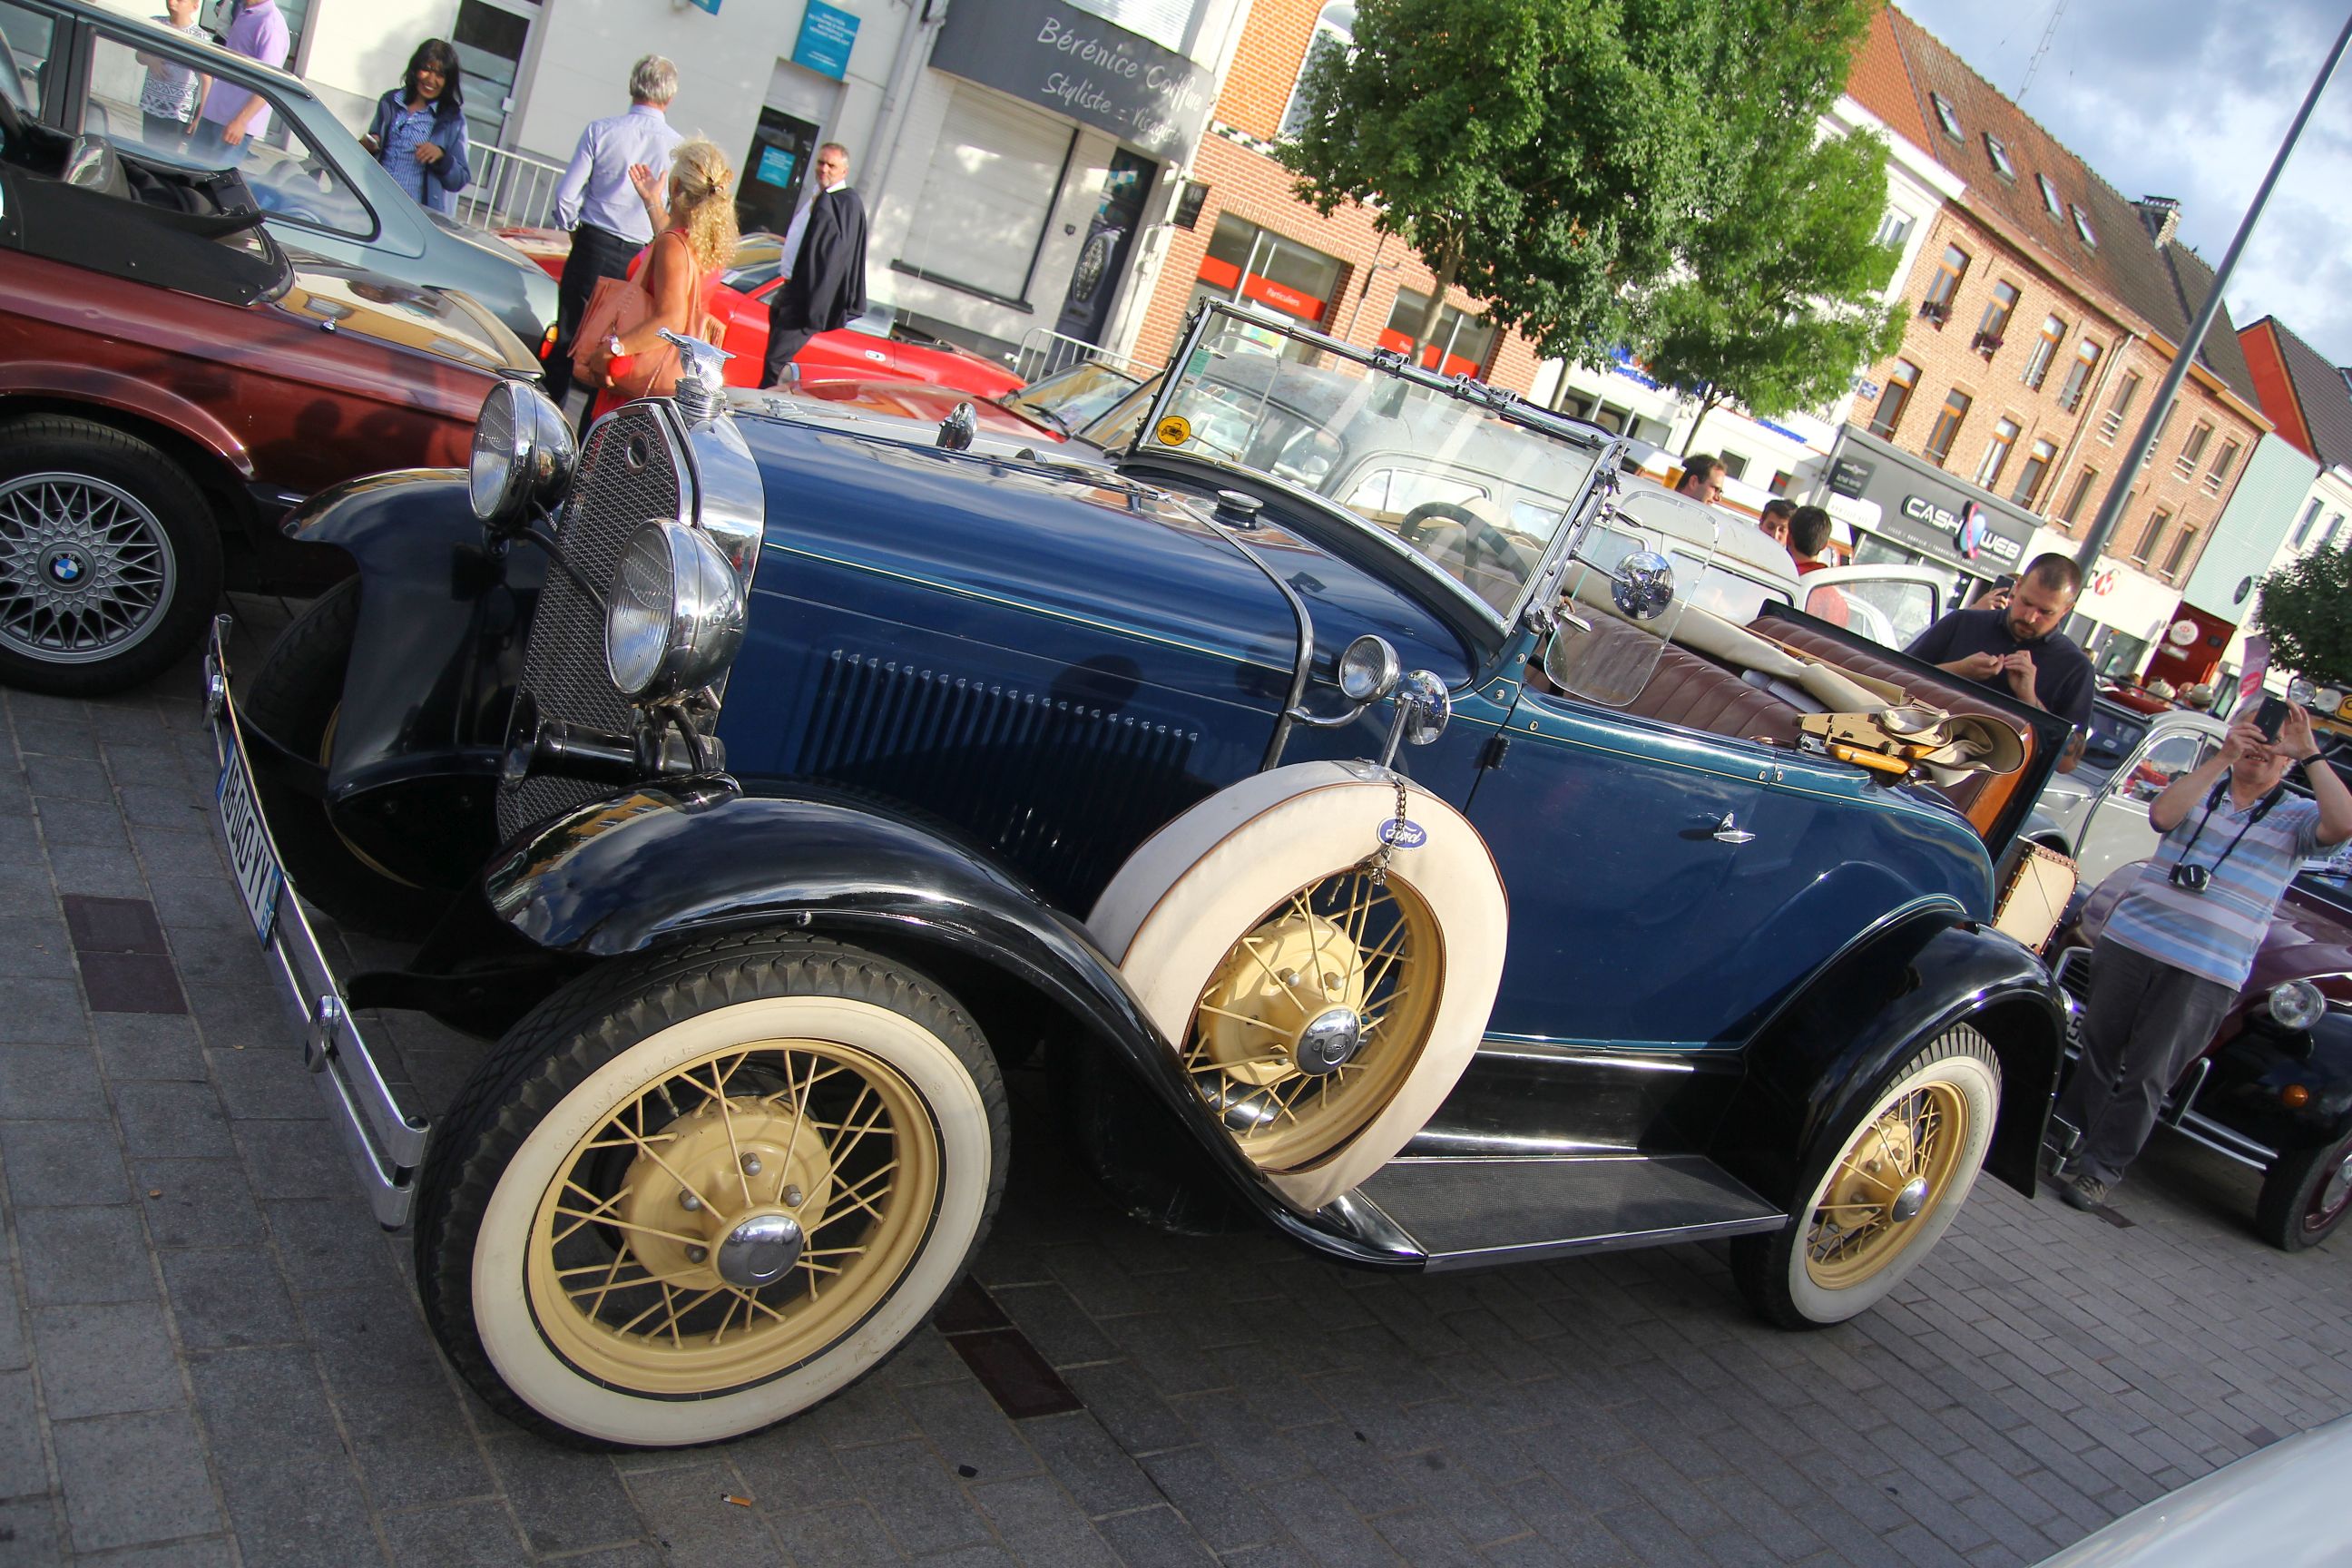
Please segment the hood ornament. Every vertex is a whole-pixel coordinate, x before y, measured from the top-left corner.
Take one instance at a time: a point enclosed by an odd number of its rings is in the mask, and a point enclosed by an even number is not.
[[[734,357],[716,344],[663,328],[658,335],[679,351],[682,369],[671,396],[682,414],[693,424],[710,419],[725,410],[724,387],[724,365]]]

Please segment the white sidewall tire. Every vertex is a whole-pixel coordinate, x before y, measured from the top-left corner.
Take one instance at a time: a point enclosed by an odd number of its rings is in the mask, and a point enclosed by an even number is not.
[[[1916,1063],[1879,1094],[1864,1115],[1843,1131],[1824,1169],[1791,1222],[1796,1232],[1785,1264],[1790,1302],[1804,1319],[1818,1325],[1843,1321],[1876,1305],[1930,1253],[1964,1205],[1979,1173],[1991,1136],[2000,1097],[1997,1068],[1963,1047]],[[1959,1089],[1968,1108],[1969,1134],[1953,1180],[1937,1197],[1935,1206],[1916,1218],[1920,1228],[1906,1247],[1874,1276],[1847,1289],[1830,1290],[1813,1281],[1806,1266],[1806,1234],[1846,1151],[1862,1130],[1923,1082],[1948,1080]],[[1967,1037],[1981,1041],[1972,1029]]]
[[[813,1406],[863,1375],[918,1329],[961,1271],[987,1209],[992,1155],[989,1114],[978,1087],[949,1045],[915,1020],[868,1001],[823,996],[781,996],[733,1003],[680,1021],[620,1052],[564,1096],[531,1130],[500,1173],[481,1221],[471,1272],[471,1301],[477,1332],[491,1365],[515,1395],[548,1419],[588,1436],[635,1447],[705,1444],[755,1431]],[[788,1373],[735,1393],[702,1399],[664,1399],[619,1392],[591,1381],[555,1354],[534,1322],[525,1286],[527,1256],[541,1200],[580,1140],[627,1097],[677,1067],[732,1045],[770,1038],[822,1040],[854,1046],[888,1062],[912,1084],[930,1110],[941,1151],[938,1210],[907,1273],[881,1305],[845,1339]]]
[[[1397,815],[1396,787],[1339,763],[1318,761],[1258,773],[1196,805],[1141,845],[1106,889],[1087,920],[1088,931],[1118,966],[1149,1018],[1181,1049],[1201,994],[1234,943],[1290,892],[1356,865],[1378,847],[1381,827]],[[1507,900],[1495,860],[1474,826],[1443,800],[1408,784],[1407,817],[1426,831],[1421,845],[1394,852],[1391,870],[1421,897],[1434,919],[1444,949],[1444,986],[1420,1059],[1391,1100],[1339,1147],[1307,1168],[1267,1175],[1293,1201],[1312,1211],[1356,1186],[1386,1163],[1433,1116],[1478,1049],[1499,988],[1507,928]]]

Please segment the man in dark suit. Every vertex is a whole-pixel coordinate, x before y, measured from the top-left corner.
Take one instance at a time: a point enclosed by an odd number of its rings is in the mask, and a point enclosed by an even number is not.
[[[770,301],[770,334],[761,383],[763,388],[779,385],[793,360],[816,333],[838,329],[866,310],[865,283],[866,216],[860,196],[847,184],[848,153],[839,143],[828,142],[819,148],[814,168],[818,191],[795,216],[786,235],[784,251],[791,270]]]

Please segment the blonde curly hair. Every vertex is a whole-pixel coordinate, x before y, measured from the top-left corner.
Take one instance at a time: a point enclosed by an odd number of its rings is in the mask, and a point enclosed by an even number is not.
[[[730,264],[740,237],[733,204],[734,173],[720,149],[709,140],[698,138],[680,143],[673,153],[668,180],[670,226],[684,237],[698,268],[706,272]]]

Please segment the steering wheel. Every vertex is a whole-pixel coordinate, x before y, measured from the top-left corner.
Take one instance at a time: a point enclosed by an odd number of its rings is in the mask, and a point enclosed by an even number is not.
[[[1398,536],[1409,544],[1422,545],[1425,525],[1432,521],[1452,521],[1463,527],[1462,566],[1465,576],[1478,567],[1482,551],[1498,569],[1524,578],[1532,566],[1522,549],[1499,529],[1465,505],[1442,500],[1426,502],[1409,510],[1399,524]]]

